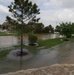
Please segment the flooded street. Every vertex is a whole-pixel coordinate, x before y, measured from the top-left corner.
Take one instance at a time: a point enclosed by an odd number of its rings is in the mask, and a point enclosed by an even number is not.
[[[58,45],[49,49],[43,50],[42,50],[36,54],[34,55],[30,58],[26,60],[22,60],[24,59],[20,57],[20,60],[16,61],[18,60],[11,60],[7,58],[1,59],[0,60],[0,73],[11,72],[12,71],[16,71],[22,69],[39,68],[37,67],[40,67],[47,66],[55,64],[74,64],[74,57],[73,59],[74,55],[74,42],[66,42],[60,45]]]
[[[11,72],[16,71],[21,69],[25,69],[36,68],[47,66],[55,64],[74,64],[74,57],[73,59],[74,55],[74,42],[67,41],[69,42],[66,42],[62,44],[55,46],[49,49],[44,49],[40,50],[37,54],[31,55],[31,57],[25,60],[24,59],[26,58],[22,57],[19,57],[20,60],[12,60],[6,57],[2,59],[0,59],[0,74],[3,73]],[[18,38],[13,36],[0,36],[0,49],[2,47],[6,47],[16,45],[18,44]],[[59,36],[56,37],[56,35],[48,35],[44,37],[44,35],[43,35],[38,38],[44,40],[50,38],[51,40],[51,37],[48,36],[54,36],[52,38],[58,38]],[[24,41],[27,41],[27,37],[26,38],[25,36]]]
[[[61,45],[57,46],[56,46],[46,50],[41,50],[38,54],[34,55],[30,61],[29,60],[27,64],[26,62],[26,66],[24,68],[28,67],[28,66],[33,68],[36,67],[48,66],[54,64],[64,64],[62,63],[69,64],[73,64],[74,62],[74,58],[73,60],[74,54],[74,42],[68,42]]]

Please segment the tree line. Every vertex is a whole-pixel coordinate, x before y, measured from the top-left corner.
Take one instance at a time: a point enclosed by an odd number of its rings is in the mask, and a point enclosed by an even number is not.
[[[42,23],[35,22],[37,23],[33,22],[30,22],[26,24],[23,26],[23,32],[26,33],[30,33],[28,32],[35,33],[39,33],[37,34],[41,33],[39,34],[44,33],[54,33],[54,27],[51,25],[46,26]],[[0,28],[4,30],[5,29],[9,31],[17,31],[15,30],[19,31],[20,29],[19,30],[20,26],[12,25],[6,22],[7,23],[2,23],[4,24],[0,25]]]
[[[73,33],[74,35],[74,23],[68,22],[70,23],[66,22],[64,22],[60,23],[60,24],[56,26],[55,31],[60,33],[60,34],[65,36],[67,38],[71,38],[72,36]]]

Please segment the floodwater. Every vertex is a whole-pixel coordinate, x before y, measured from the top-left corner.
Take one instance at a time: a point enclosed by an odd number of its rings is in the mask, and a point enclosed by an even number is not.
[[[18,44],[18,40],[17,37],[13,36],[0,36],[0,48],[5,47],[14,46],[12,45],[17,45]]]
[[[10,36],[0,36],[0,48],[4,47],[8,47],[16,45],[18,45],[20,41],[19,38],[20,37]],[[58,34],[45,34],[41,35],[38,35],[38,39],[42,39],[43,40],[51,38],[49,39],[54,38],[62,37]],[[26,36],[28,35],[24,36],[24,43],[27,43],[28,41],[28,36]]]
[[[74,42],[69,42],[71,41],[67,42],[66,42],[62,44],[56,46],[49,49],[44,50],[46,49],[43,50],[43,49],[39,52],[36,54],[25,60],[23,59],[25,58],[20,57],[19,59],[21,60],[12,60],[7,58],[1,59],[0,60],[0,73],[5,73],[15,71],[22,69],[24,69],[37,68],[51,65],[56,64],[74,64]]]
[[[28,59],[25,59],[25,57],[23,58],[23,57],[19,57],[19,60],[11,60],[11,59],[9,59],[9,58],[5,57],[6,58],[0,59],[0,75],[1,73],[13,72],[13,71],[21,70],[21,69],[39,68],[39,67],[49,66],[49,65],[53,65],[53,64],[74,64],[74,42],[70,41],[64,43],[59,45],[55,46],[49,49],[42,49],[42,50],[40,50],[41,51],[34,55],[31,55],[31,57],[28,57]],[[5,43],[7,43],[7,44],[5,44],[2,46],[7,45],[8,43],[9,42],[10,45],[10,42],[9,41],[11,41],[9,40],[8,36],[6,36],[7,38],[3,40]],[[14,41],[16,41],[16,42],[13,42],[13,44],[18,44],[18,40],[17,40],[17,37],[13,37]],[[9,41],[7,41],[8,39]],[[0,42],[1,42],[2,40]],[[0,37],[1,38],[1,37]],[[44,39],[43,39],[44,40]],[[25,59],[25,60],[24,59]]]

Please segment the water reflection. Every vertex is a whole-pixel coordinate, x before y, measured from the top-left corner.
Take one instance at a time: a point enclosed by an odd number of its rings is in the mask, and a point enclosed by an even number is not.
[[[2,47],[6,47],[16,45],[18,44],[18,40],[17,37],[13,36],[0,36],[0,49]]]
[[[20,38],[19,37],[11,36],[0,36],[0,48],[3,47],[7,47],[19,44],[20,42]],[[43,35],[38,35],[38,39],[45,40],[46,39],[48,39],[51,38],[49,39],[56,38],[62,37],[58,34],[41,34]],[[28,35],[24,36],[24,43],[26,43],[27,45],[28,41],[28,36],[26,36]]]
[[[52,39],[56,38],[60,38],[63,37],[59,34],[58,33],[54,34],[48,34],[40,35],[38,38],[43,40],[50,39],[48,38]]]

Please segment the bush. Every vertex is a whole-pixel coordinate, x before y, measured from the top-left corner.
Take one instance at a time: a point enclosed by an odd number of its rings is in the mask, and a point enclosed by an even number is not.
[[[36,43],[38,38],[36,37],[38,36],[31,34],[33,35],[29,35],[28,40],[29,40],[29,44],[31,44],[31,45]]]

